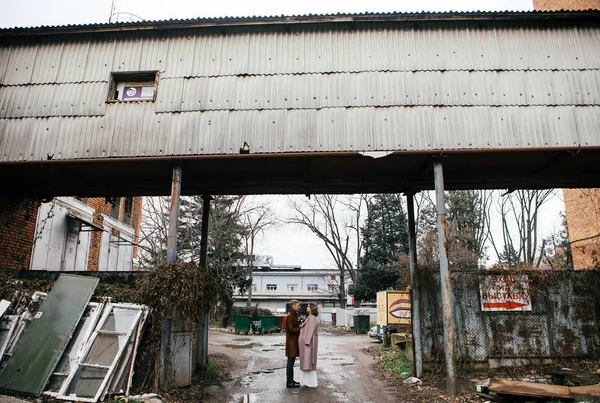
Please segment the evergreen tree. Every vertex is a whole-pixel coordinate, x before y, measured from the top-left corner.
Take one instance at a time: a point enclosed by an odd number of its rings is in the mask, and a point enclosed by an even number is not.
[[[376,194],[369,202],[367,208],[367,218],[362,231],[364,256],[362,256],[360,265],[361,269],[356,283],[351,288],[351,292],[356,301],[365,301],[374,300],[378,291],[395,288],[399,279],[399,275],[397,262],[400,255],[407,254],[409,248],[407,218],[403,204],[403,197],[399,194]]]

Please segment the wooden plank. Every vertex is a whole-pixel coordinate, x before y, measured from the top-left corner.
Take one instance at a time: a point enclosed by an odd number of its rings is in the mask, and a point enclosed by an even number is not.
[[[570,391],[572,394],[581,395],[587,396],[600,397],[600,384],[596,384],[592,385],[574,387],[570,387]]]
[[[489,390],[498,393],[519,396],[539,397],[542,398],[546,397],[567,398],[571,397],[569,387],[563,386],[514,381],[493,378],[490,381]]]

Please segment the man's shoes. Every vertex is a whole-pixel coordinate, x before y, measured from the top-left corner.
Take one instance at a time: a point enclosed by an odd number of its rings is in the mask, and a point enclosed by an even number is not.
[[[300,383],[296,381],[293,381],[291,382],[299,386],[302,385]]]
[[[291,381],[286,383],[286,388],[299,388],[300,386],[300,384],[294,381]]]

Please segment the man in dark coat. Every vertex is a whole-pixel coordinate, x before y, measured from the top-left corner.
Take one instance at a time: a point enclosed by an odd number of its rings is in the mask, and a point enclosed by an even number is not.
[[[287,360],[286,383],[286,388],[296,388],[300,386],[300,383],[294,381],[294,376],[293,369],[296,357],[299,357],[299,349],[298,340],[300,332],[300,329],[298,317],[298,312],[300,309],[300,303],[296,300],[292,300],[290,303],[290,309],[286,317],[286,352]]]

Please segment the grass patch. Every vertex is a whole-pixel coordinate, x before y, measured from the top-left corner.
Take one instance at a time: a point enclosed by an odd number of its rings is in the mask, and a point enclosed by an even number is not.
[[[202,375],[202,380],[205,381],[212,381],[216,380],[219,376],[218,366],[216,361],[212,357],[208,357],[206,370],[205,371]]]
[[[412,362],[407,358],[405,354],[398,350],[390,349],[382,349],[378,356],[380,368],[387,374],[398,379],[405,379],[413,376],[412,371]]]

